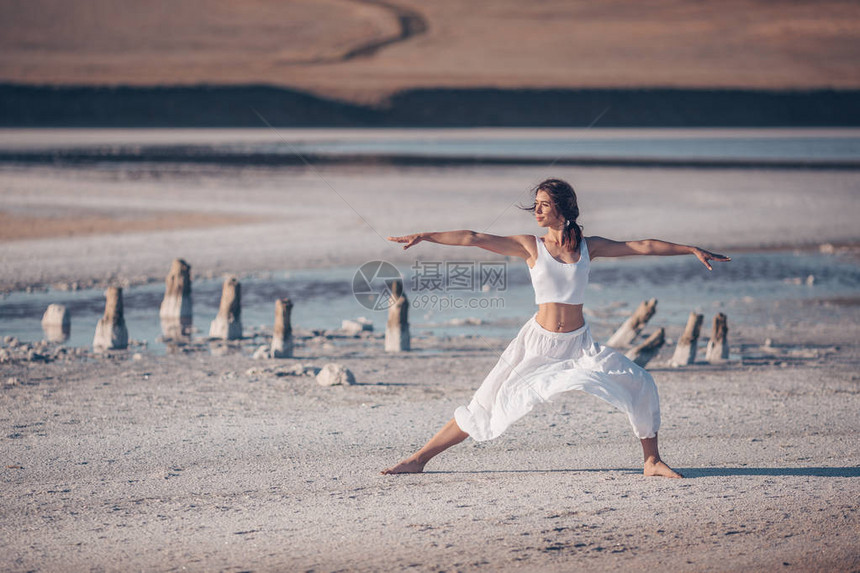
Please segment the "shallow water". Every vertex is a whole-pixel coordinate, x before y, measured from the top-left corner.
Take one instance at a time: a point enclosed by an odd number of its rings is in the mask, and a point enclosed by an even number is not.
[[[232,164],[260,162],[262,157],[287,158],[300,154],[321,157],[355,156],[366,158],[377,156],[415,157],[433,160],[458,159],[534,160],[550,162],[565,160],[669,161],[682,163],[686,161],[713,162],[736,161],[748,163],[764,162],[789,165],[833,162],[856,166],[860,165],[860,130],[847,128],[809,129],[603,129],[598,127],[593,129],[482,128],[478,129],[203,129],[128,129],[106,130],[90,129],[0,130],[0,151],[86,150],[102,160],[109,160],[115,153],[161,161],[205,161],[209,155],[222,162],[228,155]]]
[[[807,252],[772,252],[735,255],[731,263],[717,264],[711,273],[690,257],[612,259],[593,262],[586,304],[590,322],[609,326],[620,324],[642,299],[657,297],[659,310],[651,323],[663,326],[684,324],[691,309],[706,314],[707,321],[715,311],[728,312],[730,323],[744,323],[744,313],[731,311],[759,302],[855,296],[860,292],[860,267],[855,259]],[[477,334],[487,337],[513,338],[523,322],[537,310],[526,264],[518,261],[505,264],[505,282],[482,292],[481,288],[429,290],[413,288],[417,270],[398,266],[410,301],[410,325],[413,336],[432,334],[446,336]],[[372,320],[376,331],[384,331],[387,311],[368,309],[354,296],[352,282],[358,268],[350,267],[251,276],[242,279],[242,321],[247,331],[272,328],[275,299],[287,296],[293,300],[292,326],[310,329],[331,329],[339,327],[343,319],[363,316]],[[42,340],[41,317],[49,303],[63,304],[70,310],[72,325],[69,346],[89,346],[105,304],[102,289],[87,289],[74,292],[59,291],[11,293],[0,301],[0,335],[11,335],[28,342]],[[158,311],[164,292],[164,285],[157,283],[124,288],[125,317],[130,338],[147,342],[149,352],[163,353],[167,349],[158,339],[161,333]],[[195,337],[205,337],[220,304],[221,280],[194,280],[193,294]]]
[[[690,134],[671,137],[642,136],[630,138],[606,138],[582,134],[561,138],[546,138],[532,137],[512,139],[456,139],[442,138],[415,140],[379,139],[364,141],[343,141],[300,143],[290,146],[279,144],[242,147],[248,153],[256,150],[289,153],[295,151],[318,154],[399,154],[417,156],[456,157],[493,157],[511,159],[523,158],[552,160],[566,158],[685,160],[779,160],[787,163],[814,160],[860,160],[860,137],[837,137],[786,135],[780,138],[739,136],[709,137]]]
[[[860,129],[659,130],[482,129],[302,130],[113,130],[0,130],[0,149],[15,151],[94,148],[98,150],[166,148],[168,159],[181,166],[193,156],[226,150],[240,157],[266,154],[368,155],[393,153],[429,157],[478,157],[529,158],[550,161],[560,157],[778,160],[783,162],[844,161],[860,163]],[[766,301],[855,296],[860,290],[860,273],[856,260],[815,253],[772,252],[736,255],[733,262],[709,272],[691,257],[637,258],[626,260],[598,260],[593,267],[586,305],[592,323],[617,324],[643,299],[659,298],[658,323],[683,325],[691,309],[711,314],[715,309]],[[517,260],[506,265],[506,288],[429,291],[413,288],[414,270],[400,266],[411,304],[410,317],[414,334],[460,335],[480,332],[485,336],[512,337],[523,322],[536,310],[526,264]],[[242,278],[243,320],[247,332],[272,325],[275,299],[288,296],[294,301],[293,325],[310,329],[339,328],[342,319],[367,316],[379,330],[385,329],[385,312],[365,309],[352,294],[352,282],[357,267],[266,274]],[[72,318],[71,346],[89,346],[104,305],[103,291],[90,289],[76,292],[55,291],[11,294],[0,299],[0,335],[11,335],[28,342],[43,338],[39,319],[50,303],[65,304]],[[125,288],[125,318],[131,338],[147,342],[151,351],[162,352],[158,312],[164,286],[159,283]],[[195,280],[193,289],[196,336],[205,336],[218,308],[221,280]],[[96,171],[129,169],[120,161],[97,163]],[[111,192],[119,195],[129,190],[121,182]],[[150,167],[157,176],[166,171],[164,164]],[[76,167],[61,165],[55,168],[73,173]],[[741,312],[729,320],[744,320]]]

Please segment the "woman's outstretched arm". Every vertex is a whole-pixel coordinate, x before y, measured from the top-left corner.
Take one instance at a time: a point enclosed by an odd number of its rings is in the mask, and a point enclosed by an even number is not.
[[[425,232],[396,237],[388,237],[388,240],[404,244],[403,248],[406,249],[423,241],[456,246],[474,246],[507,256],[515,256],[526,259],[530,257],[530,252],[526,245],[529,239],[534,244],[534,238],[528,235],[501,236],[467,230],[454,230],[456,231]]]
[[[731,261],[729,257],[711,252],[694,246],[682,245],[660,240],[652,239],[622,242],[610,240],[602,237],[595,236],[586,238],[588,245],[590,258],[603,257],[616,257],[638,255],[653,255],[666,256],[691,254],[697,257],[708,269],[713,270],[709,260],[722,261]]]

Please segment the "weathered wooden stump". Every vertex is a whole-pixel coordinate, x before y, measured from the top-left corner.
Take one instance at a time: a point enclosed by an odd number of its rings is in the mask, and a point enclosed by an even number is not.
[[[678,342],[669,365],[677,367],[694,364],[697,351],[697,345],[701,327],[703,320],[703,315],[691,311],[684,331]]]
[[[97,352],[128,348],[128,334],[124,319],[122,289],[118,287],[110,287],[105,291],[106,301],[104,317],[98,322],[93,342],[93,349]]]
[[[712,334],[707,346],[706,353],[706,360],[710,363],[719,363],[728,359],[729,355],[729,346],[727,340],[727,319],[726,315],[722,313],[718,313],[714,318]]]
[[[389,307],[388,318],[385,334],[385,351],[392,352],[409,351],[411,347],[408,320],[408,301],[403,291],[402,279],[392,279],[388,284],[391,295],[391,306]]]
[[[210,338],[217,338],[225,340],[233,340],[242,338],[241,309],[241,286],[236,276],[227,276],[223,284],[221,299],[218,314],[211,324],[209,334]]]
[[[292,331],[290,321],[292,303],[289,298],[284,298],[275,301],[275,315],[271,353],[272,357],[277,358],[287,358],[293,356],[293,346]]]
[[[192,284],[190,274],[190,265],[181,259],[175,259],[165,281],[165,294],[160,307],[160,314],[162,333],[166,339],[176,340],[186,338],[190,335],[192,323]]]
[[[625,355],[632,360],[639,366],[644,367],[653,357],[657,355],[660,349],[665,344],[665,333],[662,327],[650,335],[643,343],[628,351]]]
[[[50,304],[43,315],[41,323],[47,341],[61,343],[67,341],[70,335],[70,314],[64,305],[56,304]]]
[[[630,346],[656,311],[657,299],[653,298],[642,302],[635,311],[610,338],[606,344],[608,346],[618,348],[625,348]]]

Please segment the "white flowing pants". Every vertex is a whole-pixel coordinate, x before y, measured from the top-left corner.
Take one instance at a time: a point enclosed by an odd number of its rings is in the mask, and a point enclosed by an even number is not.
[[[601,346],[592,339],[588,324],[574,331],[562,333],[547,330],[538,324],[534,315],[521,329],[516,337],[508,346],[476,392],[469,405],[457,408],[454,417],[460,429],[479,442],[497,438],[513,423],[532,410],[536,404],[549,401],[558,394],[571,390],[579,390],[601,398],[627,414],[635,435],[640,439],[655,437],[660,425],[660,412],[657,388],[650,374],[616,350]]]

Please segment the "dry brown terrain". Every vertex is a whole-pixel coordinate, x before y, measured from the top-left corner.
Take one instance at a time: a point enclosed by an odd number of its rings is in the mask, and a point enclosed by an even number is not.
[[[95,0],[85,3],[39,0],[24,2],[0,0],[0,80],[41,84],[156,85],[261,83],[295,87],[363,102],[375,101],[397,90],[415,87],[627,87],[650,86],[781,88],[860,87],[860,4],[852,2],[770,2],[763,0],[736,0],[708,3],[681,0],[641,3],[629,0],[525,3],[515,0],[476,2],[399,0],[396,4],[362,0],[304,0],[244,2],[190,0],[146,2]]]
[[[117,214],[105,214],[99,211],[68,209],[63,214],[58,213],[48,216],[28,215],[14,212],[0,211],[0,242],[57,237],[69,237],[149,231],[171,230],[179,228],[201,228],[235,224],[244,224],[262,220],[262,217],[249,217],[196,213],[170,212],[145,212]]]

